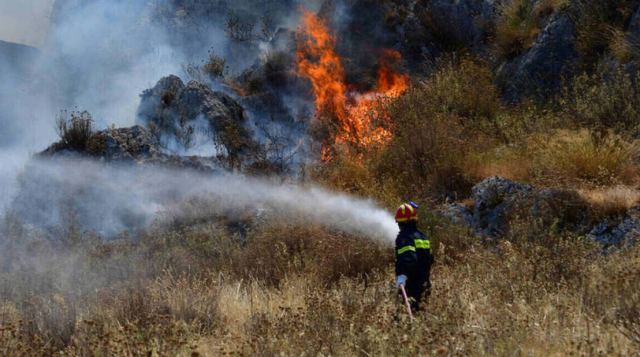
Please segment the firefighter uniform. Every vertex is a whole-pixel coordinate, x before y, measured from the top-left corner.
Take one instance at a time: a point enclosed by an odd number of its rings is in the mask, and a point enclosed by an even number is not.
[[[399,207],[395,220],[399,223],[400,231],[396,239],[396,267],[397,285],[404,285],[408,296],[411,301],[412,310],[419,310],[421,299],[424,293],[429,294],[431,286],[430,277],[430,272],[434,259],[431,248],[431,243],[428,237],[417,229],[417,206],[413,202],[410,204],[405,204]]]

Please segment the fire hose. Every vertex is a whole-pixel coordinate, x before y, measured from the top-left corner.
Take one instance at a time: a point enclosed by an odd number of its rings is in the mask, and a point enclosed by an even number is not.
[[[407,310],[408,313],[411,321],[413,320],[413,316],[410,304],[405,288],[404,284],[401,284],[400,287],[403,297]]]

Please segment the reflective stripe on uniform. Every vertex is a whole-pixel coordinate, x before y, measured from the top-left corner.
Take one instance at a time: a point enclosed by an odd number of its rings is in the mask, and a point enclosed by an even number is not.
[[[416,250],[415,246],[409,245],[398,249],[397,251],[397,255],[400,255],[408,251],[412,251],[415,252]]]
[[[414,239],[415,248],[420,249],[430,249],[430,241],[428,240],[418,239]]]

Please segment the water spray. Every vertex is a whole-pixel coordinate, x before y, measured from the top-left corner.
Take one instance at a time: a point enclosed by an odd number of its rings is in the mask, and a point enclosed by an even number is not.
[[[59,225],[69,204],[78,214],[84,229],[92,230],[107,236],[115,235],[140,225],[142,229],[179,202],[195,198],[204,198],[209,205],[238,212],[255,211],[273,211],[286,217],[301,217],[306,221],[347,233],[362,235],[368,238],[391,244],[398,231],[392,215],[372,201],[330,191],[319,187],[277,183],[264,179],[253,178],[231,173],[217,174],[207,174],[184,170],[172,170],[146,166],[106,164],[88,160],[57,159],[33,161],[29,164],[19,180],[22,186],[11,208],[28,222],[54,227]]]

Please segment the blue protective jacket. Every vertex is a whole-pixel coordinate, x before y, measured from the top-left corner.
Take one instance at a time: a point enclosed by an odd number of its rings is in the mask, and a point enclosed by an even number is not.
[[[401,225],[401,229],[396,239],[396,275],[406,275],[410,280],[413,279],[424,281],[428,280],[431,266],[434,260],[431,248],[431,243],[428,237],[417,229],[415,222],[408,222],[405,224]]]

